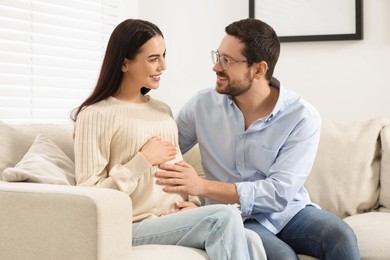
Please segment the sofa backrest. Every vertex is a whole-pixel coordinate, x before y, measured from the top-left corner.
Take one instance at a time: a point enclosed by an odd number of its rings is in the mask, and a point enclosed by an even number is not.
[[[60,125],[39,124],[33,125],[9,125],[0,121],[0,173],[6,168],[15,166],[23,157],[29,149],[38,133],[42,134],[56,143],[68,157],[74,160],[74,154],[72,134],[73,134],[73,127],[71,124],[67,125],[66,124]],[[2,174],[0,174],[0,180],[2,179]]]
[[[381,182],[380,189],[379,206],[380,206],[379,210],[381,211],[390,212],[390,125],[385,127],[384,127],[381,133],[382,155],[381,165],[381,169],[380,182]]]
[[[312,171],[305,184],[313,202],[317,203],[324,209],[342,217],[378,209],[382,211],[390,212],[390,122],[382,117],[370,120],[351,123],[323,123],[319,148]],[[0,122],[0,174],[6,168],[15,166],[27,152],[39,132],[56,143],[68,157],[74,160],[73,139],[73,125],[8,125]],[[198,145],[191,150],[183,157],[203,175]]]
[[[312,201],[318,204],[324,209],[333,213],[343,218],[348,216],[370,211],[377,209],[379,205],[380,183],[380,172],[382,155],[380,134],[382,129],[389,124],[388,120],[381,118],[374,119],[360,122],[340,123],[323,123],[322,127],[319,147],[312,171],[307,180],[305,186],[308,190]]]

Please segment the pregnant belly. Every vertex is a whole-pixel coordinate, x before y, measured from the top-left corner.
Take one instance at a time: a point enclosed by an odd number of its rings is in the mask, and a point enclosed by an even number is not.
[[[156,184],[156,179],[152,173],[148,176],[142,176],[139,181],[137,187],[131,196],[133,204],[133,219],[137,219],[142,216],[142,218],[158,217],[161,213],[165,213],[169,211],[173,211],[176,209],[174,203],[178,201],[187,201],[188,196],[182,194],[176,193],[168,193],[163,191],[164,186]]]

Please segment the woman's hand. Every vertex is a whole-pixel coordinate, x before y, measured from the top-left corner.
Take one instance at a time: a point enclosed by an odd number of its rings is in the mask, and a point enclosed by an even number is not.
[[[154,136],[146,142],[140,150],[140,151],[144,156],[153,166],[161,164],[174,159],[176,156],[177,152],[176,148],[172,143],[165,141],[164,141],[160,138],[162,137]]]
[[[175,207],[175,210],[171,211],[164,212],[159,215],[162,216],[163,216],[179,212],[190,209],[199,207],[194,203],[189,201],[183,201],[181,202],[176,202],[174,203]]]

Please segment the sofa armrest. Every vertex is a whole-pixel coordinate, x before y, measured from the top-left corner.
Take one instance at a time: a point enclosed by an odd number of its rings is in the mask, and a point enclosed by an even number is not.
[[[0,181],[0,228],[0,259],[84,259],[127,259],[130,254],[132,241],[131,200],[126,194],[113,190],[101,188],[82,187],[25,183],[12,183]]]

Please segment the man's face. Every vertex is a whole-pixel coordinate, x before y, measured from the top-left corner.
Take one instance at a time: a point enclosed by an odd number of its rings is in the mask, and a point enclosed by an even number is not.
[[[240,42],[240,40],[230,35],[226,35],[223,39],[218,49],[219,61],[214,66],[212,70],[216,72],[217,78],[216,87],[216,91],[221,94],[225,94],[233,96],[237,96],[241,95],[245,93],[251,88],[253,81],[253,77],[252,73],[251,68],[249,68],[245,58],[241,52],[244,47],[244,43]]]

